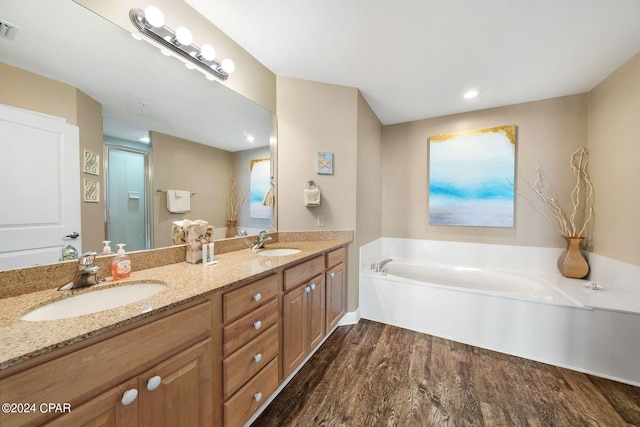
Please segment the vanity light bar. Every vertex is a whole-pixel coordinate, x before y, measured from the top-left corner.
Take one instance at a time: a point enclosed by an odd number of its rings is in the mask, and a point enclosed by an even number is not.
[[[145,12],[140,9],[131,9],[129,15],[131,21],[134,25],[142,34],[155,41],[165,48],[177,54],[181,57],[192,63],[221,80],[225,80],[230,76],[223,68],[224,61],[231,62],[230,60],[226,60],[220,61],[216,59],[207,60],[203,56],[202,49],[194,44],[182,44],[177,41],[176,31],[165,25],[155,27],[149,23],[145,17]]]

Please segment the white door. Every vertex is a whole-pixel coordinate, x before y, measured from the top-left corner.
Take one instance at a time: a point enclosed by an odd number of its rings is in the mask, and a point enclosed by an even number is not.
[[[80,232],[80,195],[79,144],[78,127],[66,124],[64,119],[0,104],[0,270],[53,263],[60,261],[62,248],[70,243],[81,253],[81,237],[73,238],[65,237]]]

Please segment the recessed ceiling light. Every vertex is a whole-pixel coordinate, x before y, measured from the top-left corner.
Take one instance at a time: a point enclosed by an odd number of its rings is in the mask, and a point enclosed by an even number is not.
[[[468,91],[464,93],[463,97],[466,99],[470,99],[475,97],[478,96],[479,92],[479,91],[474,89],[472,90],[468,90]]]

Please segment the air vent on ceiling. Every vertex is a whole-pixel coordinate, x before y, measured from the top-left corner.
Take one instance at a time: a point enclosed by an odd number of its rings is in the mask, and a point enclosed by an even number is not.
[[[6,21],[0,20],[0,39],[4,39],[6,40],[13,41],[21,28]]]

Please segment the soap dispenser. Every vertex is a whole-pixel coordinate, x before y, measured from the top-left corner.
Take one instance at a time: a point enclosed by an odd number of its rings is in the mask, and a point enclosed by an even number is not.
[[[121,243],[116,245],[119,247],[116,255],[113,260],[111,265],[112,279],[117,280],[129,277],[131,270],[131,261],[127,255],[125,254],[124,247],[126,244]]]
[[[111,241],[106,241],[106,240],[102,242],[104,245],[102,252],[100,255],[107,255],[112,254],[112,251],[110,245]]]

